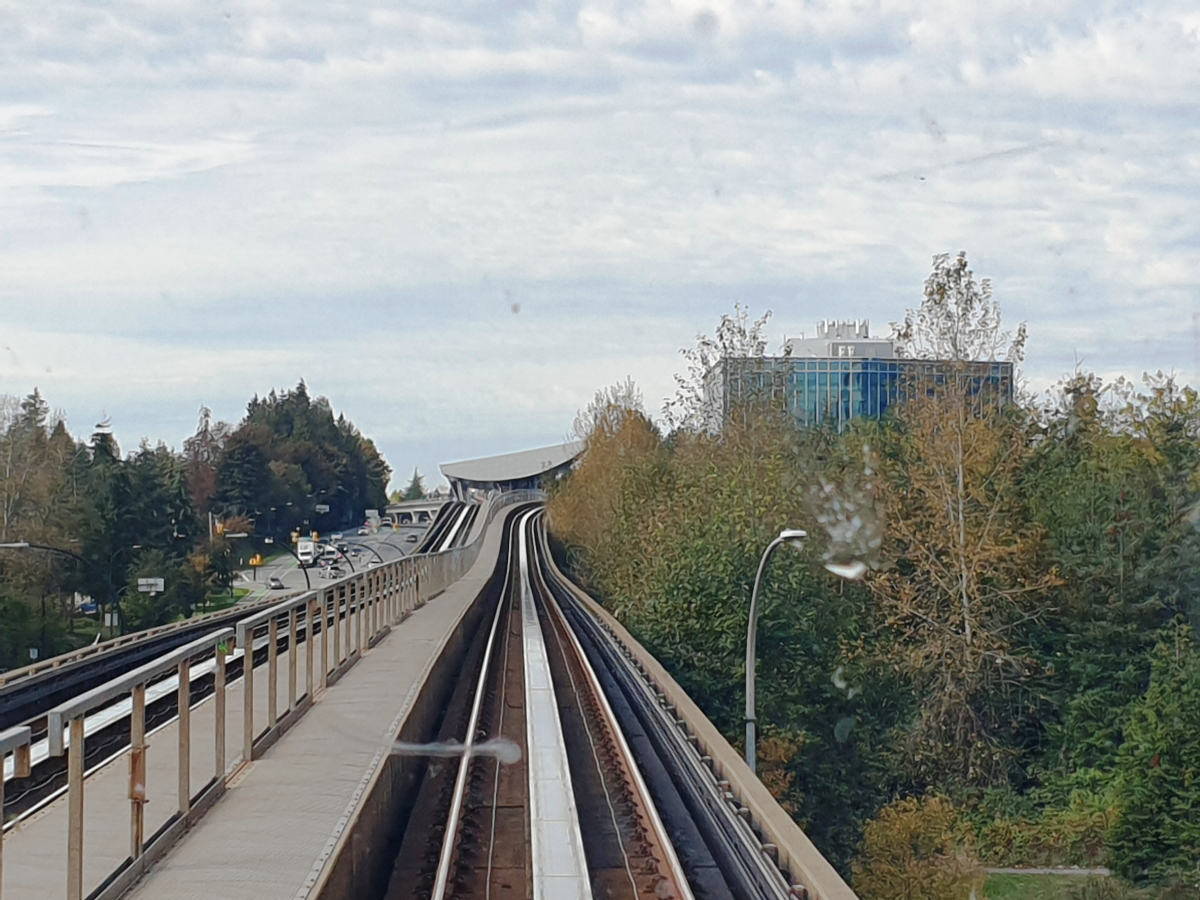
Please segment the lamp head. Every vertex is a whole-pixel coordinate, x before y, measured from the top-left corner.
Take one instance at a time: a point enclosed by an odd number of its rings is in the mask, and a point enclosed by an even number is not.
[[[782,529],[779,535],[779,539],[790,544],[798,549],[802,549],[808,536],[807,532],[802,529]]]

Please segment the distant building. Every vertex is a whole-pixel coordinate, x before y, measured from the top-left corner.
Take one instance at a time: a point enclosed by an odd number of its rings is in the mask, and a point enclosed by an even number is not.
[[[442,464],[440,468],[450,485],[450,490],[455,498],[462,500],[496,491],[540,488],[568,473],[585,450],[585,443],[580,440],[560,444],[495,456]]]
[[[893,405],[922,387],[927,391],[956,375],[969,380],[969,389],[980,405],[993,403],[1002,406],[1012,401],[1014,368],[1012,362],[976,361],[963,363],[898,357],[892,340],[870,337],[868,320],[849,322],[819,322],[815,338],[800,337],[786,342],[783,356],[728,358],[717,363],[707,374],[706,385],[709,427],[717,431],[737,406],[758,404],[785,409],[803,425],[834,424],[839,430],[854,418],[882,416]]]

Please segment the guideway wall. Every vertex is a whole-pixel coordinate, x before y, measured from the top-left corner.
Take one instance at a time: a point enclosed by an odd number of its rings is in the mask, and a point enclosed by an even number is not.
[[[56,708],[50,715],[53,751],[72,753],[70,790],[9,829],[0,896],[79,899],[120,897],[163,853],[171,853],[135,890],[135,896],[208,897],[218,888],[227,897],[292,897],[320,874],[332,834],[341,832],[357,781],[376,770],[443,650],[450,646],[481,585],[477,578],[463,578],[476,562],[489,576],[494,563],[493,529],[471,545],[428,557],[404,559],[281,603],[238,624],[236,647],[231,632],[208,636]],[[83,715],[122,696],[132,697],[132,753],[127,749],[106,760],[84,759]],[[178,678],[183,716],[147,736],[138,701],[147,684],[173,672]],[[215,693],[194,704],[190,672],[206,665],[214,671]],[[249,656],[254,662],[240,681],[224,685],[225,663]],[[491,505],[489,519],[521,497],[508,496]],[[294,741],[275,743],[288,728],[306,731]],[[385,641],[393,626],[407,619],[399,634]],[[190,828],[195,830],[172,850],[171,844]]]

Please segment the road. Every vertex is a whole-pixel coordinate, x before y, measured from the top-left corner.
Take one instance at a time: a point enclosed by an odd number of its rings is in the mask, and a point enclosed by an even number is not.
[[[356,535],[357,528],[343,531],[343,542],[349,546],[348,558],[356,570],[365,569],[370,561],[390,562],[412,552],[419,544],[428,527],[429,526],[401,526],[395,531],[384,527],[374,534]],[[294,556],[284,553],[272,559],[256,572],[250,569],[239,572],[236,587],[251,588],[251,592],[238,602],[250,602],[271,595],[278,595],[281,599],[288,594],[307,589],[305,578]],[[307,571],[314,588],[323,582],[320,569],[314,567]],[[272,576],[280,578],[285,588],[272,590],[266,586]],[[350,567],[343,561],[340,567],[346,572]],[[416,540],[408,540],[411,535]]]

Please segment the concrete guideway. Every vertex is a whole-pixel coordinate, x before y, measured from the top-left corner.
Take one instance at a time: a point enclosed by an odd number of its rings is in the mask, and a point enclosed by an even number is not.
[[[435,600],[418,609],[322,695],[288,735],[236,775],[225,796],[175,849],[128,895],[139,900],[210,900],[215,894],[225,900],[291,900],[304,897],[319,883],[326,861],[331,859],[364,789],[379,768],[429,672],[493,570],[500,545],[499,528],[489,530],[474,566]]]
[[[412,826],[407,809],[419,780],[444,768],[411,748],[426,745],[440,727],[442,747],[465,746],[461,777],[467,770],[471,738],[459,738],[453,710],[489,620],[500,621],[505,596],[513,597],[509,614],[525,713],[518,719],[529,764],[526,828],[507,826],[505,860],[532,839],[533,895],[584,898],[627,880],[637,893],[645,848],[622,825],[629,784],[641,785],[639,822],[658,821],[657,877],[683,873],[671,845],[683,822],[696,834],[682,839],[691,867],[670,896],[689,897],[692,876],[763,886],[762,897],[853,900],[854,895],[770,796],[694,704],[617,623],[557,571],[530,496],[508,494],[488,510],[491,526],[471,546],[360,576],[274,606],[239,623],[235,646],[256,648],[248,675],[225,684],[225,665],[243,652],[215,634],[218,692],[148,734],[146,754],[121,750],[82,776],[80,759],[72,758],[73,794],[53,800],[10,830],[2,897],[103,897],[334,900],[379,894],[379,855],[403,836],[423,845],[427,829]],[[191,645],[52,712],[54,734],[68,721],[83,734],[83,714],[136,685],[135,696],[178,661],[180,675],[199,674],[204,665]],[[453,848],[479,829],[446,827]],[[590,831],[581,836],[577,802],[589,811]],[[143,861],[128,865],[133,826],[133,848],[147,847]],[[638,748],[632,757],[622,734],[631,723]],[[636,770],[649,764],[653,802]],[[716,856],[699,863],[697,839],[707,843]],[[488,701],[508,710],[513,702],[501,692]],[[595,726],[604,721],[617,728],[608,739]],[[668,803],[660,822],[655,807],[661,794]],[[713,844],[714,828],[733,844]],[[586,702],[587,683],[600,692]],[[669,814],[672,839],[661,829]]]
[[[158,680],[176,673],[201,675],[215,648],[225,662],[244,662],[241,651],[233,648],[225,630],[174,651],[63,704],[50,713],[51,731],[61,737],[52,753],[68,753],[70,790],[11,826],[5,841],[11,860],[2,896],[57,897],[120,896],[184,834],[233,787],[247,782],[254,769],[230,752],[251,742],[242,741],[244,680],[218,666],[217,692],[200,703],[192,694],[188,713],[144,734],[144,701],[136,699],[131,724],[136,754],[118,743],[109,759],[98,759],[110,750],[89,746],[87,759],[75,749],[84,745],[85,718],[122,702],[155,694]],[[373,654],[370,650],[427,600],[442,594],[486,551],[481,541],[450,553],[402,561],[340,580],[315,592],[278,603],[240,623],[236,641],[256,647],[252,735],[255,761],[269,754],[281,733],[303,721],[316,696],[345,694],[326,691]],[[421,628],[436,613],[421,613],[400,630],[426,648],[437,642]],[[303,796],[322,775],[318,770],[295,786],[296,796]],[[326,758],[347,762],[354,753],[333,750]],[[492,505],[490,515],[520,498],[509,496]],[[276,797],[260,798],[259,809],[277,807]],[[393,694],[394,680],[383,678],[386,693]],[[387,701],[367,704],[377,714]]]

